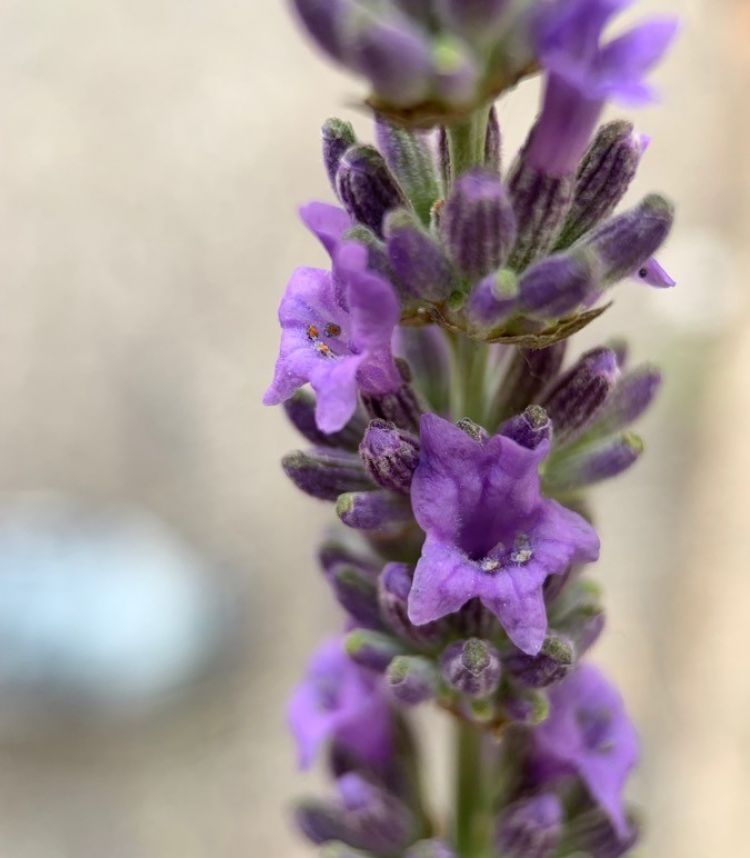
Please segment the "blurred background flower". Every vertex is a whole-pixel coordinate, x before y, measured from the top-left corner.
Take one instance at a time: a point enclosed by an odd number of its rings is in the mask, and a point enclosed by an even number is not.
[[[283,416],[260,405],[277,350],[276,307],[293,266],[323,264],[326,255],[294,217],[299,199],[333,200],[320,159],[320,125],[331,112],[353,121],[364,141],[374,133],[355,104],[366,95],[305,43],[285,3],[10,0],[0,8],[0,279],[4,309],[0,319],[0,472],[7,499],[0,512],[0,586],[3,687],[0,716],[0,851],[15,858],[144,858],[311,854],[289,827],[284,808],[300,786],[283,715],[287,694],[335,611],[309,551],[328,510],[302,495],[281,475],[279,459],[299,443]],[[650,809],[644,854],[668,858],[705,858],[744,852],[750,681],[740,662],[750,643],[746,489],[750,466],[745,426],[750,413],[747,277],[750,180],[745,154],[750,118],[746,105],[750,13],[739,0],[651,0],[639,3],[637,16],[678,11],[685,23],[672,57],[653,77],[665,104],[638,112],[636,129],[652,137],[629,202],[655,188],[678,202],[677,229],[660,260],[679,282],[676,291],[660,293],[634,282],[618,291],[615,306],[582,338],[581,349],[627,330],[634,361],[657,360],[665,370],[663,397],[640,426],[648,453],[627,478],[596,491],[610,623],[595,656],[621,688],[645,741],[634,798]],[[62,529],[37,508],[19,563],[7,539],[31,513],[16,495],[42,487],[77,498]],[[528,81],[498,104],[508,154],[521,144],[540,100],[538,81]],[[40,658],[30,641],[44,642],[56,661]],[[40,702],[28,707],[31,666]],[[143,635],[133,635],[132,615],[143,619]],[[98,640],[94,670],[88,643]]]

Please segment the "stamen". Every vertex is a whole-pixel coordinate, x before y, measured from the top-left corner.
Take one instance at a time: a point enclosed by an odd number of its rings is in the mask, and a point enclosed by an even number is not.
[[[338,337],[341,333],[341,327],[334,323],[329,323],[326,325],[325,332],[326,336],[331,337]]]
[[[313,323],[308,326],[307,333],[309,340],[317,340],[319,333],[318,329]]]

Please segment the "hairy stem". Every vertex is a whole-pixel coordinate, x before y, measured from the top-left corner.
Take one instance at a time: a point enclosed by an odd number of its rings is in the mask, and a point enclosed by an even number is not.
[[[477,110],[467,119],[448,127],[448,136],[452,176],[454,180],[467,171],[474,167],[483,165],[485,161],[485,145],[490,104]]]

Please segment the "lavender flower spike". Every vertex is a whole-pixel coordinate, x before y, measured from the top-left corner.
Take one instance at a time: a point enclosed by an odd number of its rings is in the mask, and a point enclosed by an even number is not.
[[[634,729],[625,711],[623,702],[619,694],[594,667],[585,664],[550,692],[551,711],[548,720],[534,731],[534,747],[540,769],[550,771],[557,767],[561,774],[566,772],[575,773],[581,778],[595,801],[608,815],[619,837],[623,839],[628,838],[629,830],[622,795],[627,778],[638,758],[638,740]]]
[[[392,749],[392,732],[391,717],[386,697],[377,679],[354,663],[346,656],[342,640],[338,638],[324,643],[312,658],[304,680],[292,697],[289,708],[289,722],[298,744],[300,767],[307,768],[311,765],[320,746],[326,741],[335,740],[364,762],[378,767],[388,762]]]
[[[534,450],[528,450],[500,434],[482,443],[436,415],[424,415],[421,424],[421,458],[412,483],[412,502],[416,519],[427,535],[409,598],[409,618],[418,626],[457,611],[472,598],[477,598],[497,616],[514,644],[532,656],[541,650],[547,627],[542,587],[548,575],[562,573],[573,561],[593,561],[598,557],[599,542],[595,532],[584,519],[555,502],[541,497],[538,469],[550,446],[545,440]]]
[[[291,279],[279,311],[282,334],[281,347],[273,382],[264,399],[265,404],[277,404],[288,398],[301,386],[310,382],[317,395],[316,417],[319,428],[325,432],[337,432],[344,427],[356,409],[358,388],[371,393],[386,393],[400,387],[401,380],[390,350],[391,336],[401,313],[390,283],[366,270],[367,258],[366,250],[355,243],[348,243],[337,249],[334,273],[308,268],[298,269]]]
[[[528,161],[553,176],[565,176],[575,169],[588,144],[606,102],[612,100],[631,105],[645,103],[652,98],[652,91],[643,77],[663,56],[677,32],[677,21],[673,18],[655,18],[601,46],[602,33],[612,17],[633,0],[557,0],[543,10],[538,21],[537,40],[539,54],[548,76],[542,112],[533,132],[526,153]]]

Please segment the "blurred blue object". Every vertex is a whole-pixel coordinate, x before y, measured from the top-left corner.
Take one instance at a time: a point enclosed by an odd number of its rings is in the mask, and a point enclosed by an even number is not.
[[[0,716],[15,701],[55,704],[82,713],[114,708],[119,712],[153,703],[198,677],[218,655],[226,638],[226,597],[207,574],[206,563],[161,523],[145,513],[118,506],[93,506],[61,495],[33,494],[18,496],[0,508]]]

